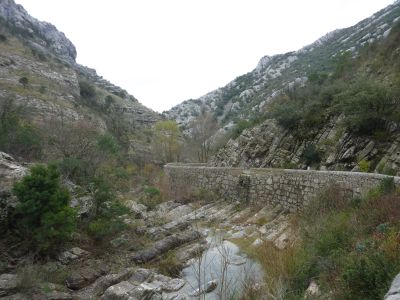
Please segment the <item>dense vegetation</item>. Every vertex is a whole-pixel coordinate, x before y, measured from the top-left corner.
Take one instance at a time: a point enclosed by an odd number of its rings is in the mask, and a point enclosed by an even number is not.
[[[70,238],[75,229],[76,223],[74,210],[69,206],[70,196],[69,192],[60,185],[60,175],[54,164],[47,167],[40,165],[36,165],[30,169],[30,175],[25,176],[21,181],[16,183],[13,190],[19,201],[14,214],[10,222],[11,227],[15,227],[17,234],[28,243],[28,247],[35,249],[42,253],[47,253],[55,251],[61,245]]]
[[[275,118],[280,125],[289,130],[300,139],[310,139],[316,134],[317,130],[336,117],[342,116],[343,120],[343,126],[351,133],[357,135],[367,135],[378,139],[400,125],[400,75],[399,68],[400,58],[397,49],[400,36],[400,24],[393,28],[389,37],[384,41],[365,46],[356,57],[352,58],[350,52],[346,52],[332,59],[333,73],[308,73],[309,83],[304,87],[296,86],[292,87],[275,100],[266,117]]]
[[[255,249],[251,246],[247,248],[250,254],[261,262],[266,272],[266,285],[263,294],[269,294],[277,299],[302,299],[307,288],[312,281],[318,283],[321,295],[329,295],[333,299],[382,299],[389,287],[392,280],[399,270],[400,260],[400,191],[394,190],[393,178],[386,178],[379,187],[372,189],[365,197],[349,199],[343,190],[335,186],[330,187],[311,202],[309,208],[300,214],[292,218],[292,226],[297,229],[298,240],[293,245],[281,250],[267,242]]]

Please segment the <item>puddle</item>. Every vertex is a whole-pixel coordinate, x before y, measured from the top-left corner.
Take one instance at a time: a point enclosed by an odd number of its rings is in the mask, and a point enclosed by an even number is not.
[[[182,278],[186,280],[186,284],[179,292],[188,295],[187,299],[204,299],[208,300],[221,299],[228,299],[233,296],[240,295],[244,285],[254,284],[263,280],[263,274],[261,266],[256,262],[252,260],[240,251],[239,247],[233,243],[214,236],[207,238],[209,245],[209,249],[204,252],[200,259],[193,259],[189,266],[182,270]],[[193,291],[213,280],[218,282],[216,289],[214,291],[198,296],[191,296]]]

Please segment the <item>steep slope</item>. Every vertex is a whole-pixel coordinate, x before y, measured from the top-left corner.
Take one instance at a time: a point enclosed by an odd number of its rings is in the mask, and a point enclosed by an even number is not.
[[[345,54],[332,75],[324,73],[314,74],[304,86],[288,90],[277,97],[266,109],[263,120],[251,129],[244,130],[238,138],[230,140],[225,147],[221,149],[214,159],[213,163],[222,166],[230,166],[304,168],[311,166],[318,168],[337,170],[372,171],[394,175],[400,173],[400,50],[399,46],[400,36],[400,23],[397,23],[385,39],[380,40],[362,49],[359,54],[352,58]]]
[[[184,127],[188,125],[191,119],[197,116],[203,107],[218,116],[221,126],[231,127],[241,119],[256,119],[262,114],[267,104],[284,90],[295,85],[303,85],[307,80],[308,75],[315,72],[329,72],[333,71],[332,59],[338,54],[350,51],[355,54],[366,45],[387,36],[395,23],[400,20],[400,1],[396,2],[368,18],[349,28],[337,30],[329,33],[312,44],[296,51],[270,57],[266,56],[261,59],[254,70],[237,78],[225,86],[209,93],[198,99],[185,101],[164,113],[166,117],[175,120]]]
[[[98,76],[95,70],[77,64],[75,60],[77,52],[74,45],[60,32],[51,24],[39,21],[29,15],[21,5],[17,5],[13,0],[1,0],[0,5],[0,94],[1,99],[11,98],[15,100],[16,104],[23,106],[25,110],[29,112],[30,119],[37,123],[45,123],[52,119],[61,117],[65,120],[73,121],[81,119],[90,120],[95,120],[100,128],[107,129],[106,118],[112,116],[130,124],[132,128],[144,128],[150,126],[161,117],[158,114],[140,104],[135,98],[119,87]]]

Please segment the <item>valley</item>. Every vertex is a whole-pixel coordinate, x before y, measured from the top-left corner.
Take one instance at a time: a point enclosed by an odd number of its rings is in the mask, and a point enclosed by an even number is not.
[[[12,0],[0,0],[0,300],[56,300],[217,299],[221,300],[280,299],[400,299],[400,93],[400,1],[395,2],[352,27],[336,30],[297,51],[262,58],[254,70],[199,98],[185,101],[162,114],[152,111],[123,89],[106,80],[95,71],[76,62],[77,50],[70,40],[53,25],[36,19]]]

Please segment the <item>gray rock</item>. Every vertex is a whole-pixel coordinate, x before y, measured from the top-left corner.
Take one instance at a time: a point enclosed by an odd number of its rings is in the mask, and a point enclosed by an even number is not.
[[[127,281],[123,281],[115,285],[111,286],[106,290],[104,294],[100,299],[103,300],[119,300],[136,299],[130,297],[129,294],[136,286],[131,283]]]
[[[3,152],[0,152],[0,216],[0,224],[6,221],[9,213],[11,209],[15,207],[19,203],[16,197],[12,196],[12,188],[15,182],[16,182],[26,175],[28,171],[25,167],[20,164],[11,156]]]
[[[114,248],[118,248],[122,246],[127,244],[129,241],[129,236],[127,234],[123,234],[117,238],[110,241],[110,243]]]
[[[104,262],[100,261],[95,261],[91,260],[82,266],[80,264],[78,268],[73,270],[71,274],[67,277],[66,281],[67,287],[73,290],[78,290],[83,288],[94,282],[98,278],[103,275],[108,274],[109,270],[108,266],[104,265]]]
[[[231,235],[231,238],[235,239],[239,239],[244,237],[246,236],[246,232],[243,230],[236,232]]]
[[[22,6],[17,4],[12,0],[4,0],[0,2],[0,16],[8,22],[20,30],[30,33],[30,39],[38,48],[43,49],[47,48],[60,57],[71,63],[75,62],[75,60],[77,53],[75,48],[71,41],[67,39],[64,33],[58,31],[56,27],[50,23],[38,21],[38,20],[30,16]]]
[[[389,290],[385,296],[384,299],[387,300],[400,300],[400,274],[398,274],[394,279]]]
[[[129,279],[129,281],[133,282],[142,283],[148,280],[153,274],[153,273],[151,270],[143,268],[139,268],[138,270],[137,268]]]
[[[155,288],[155,289],[159,289],[164,292],[175,292],[179,290],[185,285],[185,281],[183,279],[175,278],[171,278],[167,276],[156,274],[148,285]]]
[[[190,296],[197,297],[204,294],[211,292],[216,289],[218,285],[218,281],[217,280],[213,280],[208,282],[198,289],[195,290],[190,293]]]
[[[86,217],[90,217],[93,213],[94,205],[94,201],[93,197],[89,196],[84,196],[82,197],[76,198],[74,197],[71,199],[70,206],[77,209],[77,213],[80,218]]]
[[[147,208],[145,205],[138,203],[134,201],[130,201],[128,204],[128,206],[132,212],[136,215],[136,217],[142,218],[146,218],[147,216]]]
[[[72,262],[73,261],[80,259],[89,255],[89,252],[82,249],[78,247],[75,247],[63,252],[58,256],[58,260],[62,263],[64,264],[68,264]]]
[[[176,220],[192,212],[193,209],[188,205],[181,205],[177,207],[168,212],[166,215],[167,220],[173,221],[171,220]]]
[[[99,278],[93,283],[89,286],[74,293],[74,297],[77,299],[87,300],[88,299],[96,299],[106,291],[109,287],[119,283],[119,282],[127,280],[136,270],[133,268],[128,268],[118,273],[106,275]]]
[[[1,274],[0,277],[0,296],[6,296],[11,294],[17,289],[19,281],[17,275],[13,274]]]
[[[198,239],[201,238],[201,234],[196,231],[189,231],[184,233],[175,235],[169,236],[157,242],[152,246],[144,250],[140,251],[136,253],[131,256],[132,261],[136,263],[145,263],[170,250],[178,247],[185,244]]]

